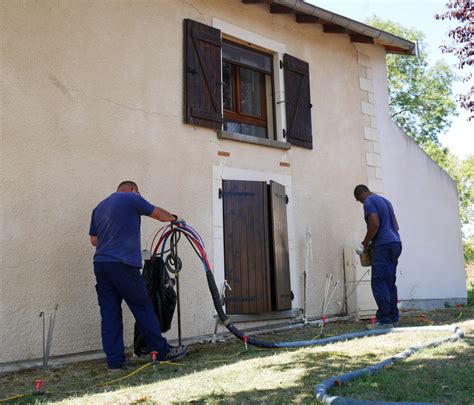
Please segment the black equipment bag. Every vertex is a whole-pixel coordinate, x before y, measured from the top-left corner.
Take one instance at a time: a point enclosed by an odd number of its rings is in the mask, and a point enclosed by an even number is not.
[[[146,260],[144,266],[142,274],[145,282],[148,294],[151,300],[156,314],[160,323],[161,333],[167,332],[171,327],[172,320],[176,305],[177,297],[174,288],[175,279],[170,278],[161,255],[152,256],[150,260]],[[139,355],[149,354],[150,350],[147,346],[136,322],[135,324],[134,335],[134,354]]]

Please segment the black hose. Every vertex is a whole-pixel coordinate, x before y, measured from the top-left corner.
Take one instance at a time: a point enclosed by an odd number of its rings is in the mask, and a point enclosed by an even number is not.
[[[314,340],[310,340],[287,342],[273,342],[261,340],[247,335],[236,327],[229,319],[224,311],[219,293],[213,274],[207,263],[196,250],[195,246],[188,236],[183,230],[188,226],[184,224],[183,228],[179,227],[172,229],[170,240],[170,255],[174,256],[172,260],[175,264],[181,262],[177,254],[176,245],[180,239],[175,237],[175,233],[179,233],[183,232],[186,238],[203,262],[205,268],[208,285],[217,315],[222,323],[231,333],[244,342],[257,347],[268,349],[291,348],[322,345],[332,343],[368,336],[381,335],[396,332],[401,332],[409,330],[415,330],[418,328],[403,328],[389,329],[371,330],[346,334],[337,336]]]
[[[251,345],[261,348],[269,349],[290,348],[321,345],[343,341],[361,337],[386,334],[392,331],[392,329],[374,330],[351,333],[317,340],[311,340],[287,342],[271,342],[258,339],[247,335],[241,331],[231,322],[229,320],[223,309],[217,286],[212,272],[206,272],[207,280],[215,308],[220,320],[227,329],[239,339]]]

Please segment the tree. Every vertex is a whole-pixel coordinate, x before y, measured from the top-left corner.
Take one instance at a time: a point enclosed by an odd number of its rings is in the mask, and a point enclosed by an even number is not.
[[[458,69],[461,70],[474,64],[474,31],[472,25],[474,21],[474,6],[472,0],[449,0],[446,6],[449,11],[435,15],[435,18],[443,20],[447,19],[452,20],[457,20],[460,25],[448,31],[448,36],[453,39],[452,45],[443,45],[440,47],[443,53],[452,53],[458,60]],[[474,119],[474,85],[470,89],[466,94],[457,95],[457,99],[461,107],[472,113],[468,120]],[[472,71],[464,79],[467,83],[472,77]]]
[[[383,20],[375,16],[369,19],[368,24],[396,35],[418,43],[419,53],[419,58],[397,55],[387,55],[387,65],[391,116],[404,131],[422,145],[429,141],[439,144],[438,134],[446,130],[451,124],[451,117],[456,115],[456,107],[452,97],[452,83],[455,77],[448,65],[443,62],[437,62],[432,66],[428,66],[428,46],[424,42],[424,34],[420,31],[413,29],[409,29],[391,21]]]

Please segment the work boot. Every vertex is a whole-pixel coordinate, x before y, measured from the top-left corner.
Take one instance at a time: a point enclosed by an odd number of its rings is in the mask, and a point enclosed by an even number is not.
[[[370,330],[371,330],[390,329],[394,327],[394,324],[392,323],[387,323],[375,322],[377,323],[367,325],[367,329]]]
[[[183,345],[175,347],[176,346],[170,346],[170,350],[169,351],[163,359],[163,361],[177,361],[183,359],[188,353],[188,347],[189,346]]]

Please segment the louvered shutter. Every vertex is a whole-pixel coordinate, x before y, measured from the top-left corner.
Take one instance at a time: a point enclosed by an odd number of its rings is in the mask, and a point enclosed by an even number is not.
[[[271,226],[271,261],[273,269],[272,275],[273,307],[276,311],[291,309],[293,295],[291,290],[290,277],[289,254],[287,216],[287,200],[284,186],[271,180],[269,187]]]
[[[230,314],[253,314],[271,312],[271,286],[268,229],[268,208],[267,186],[266,182],[223,180],[224,247],[225,265],[225,277],[232,289],[226,292],[226,312]]]
[[[184,65],[185,87],[185,123],[216,129],[221,129],[223,120],[222,113],[221,82],[221,32],[217,29],[185,18],[184,23],[184,33],[185,43],[184,47],[185,57]]]
[[[303,147],[309,149],[313,149],[312,137],[311,110],[309,72],[309,65],[305,62],[287,54],[284,54],[285,101],[287,125],[287,140],[293,145]]]

